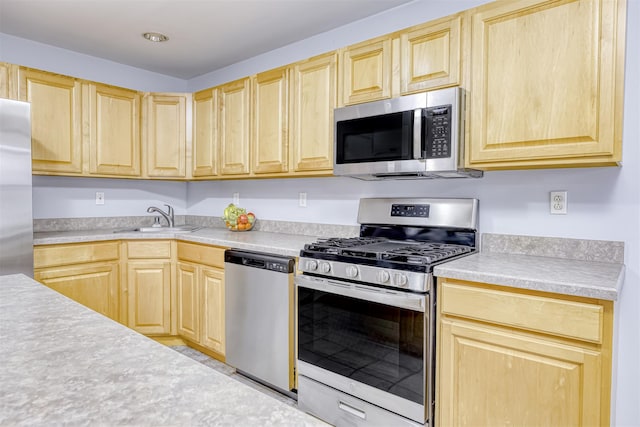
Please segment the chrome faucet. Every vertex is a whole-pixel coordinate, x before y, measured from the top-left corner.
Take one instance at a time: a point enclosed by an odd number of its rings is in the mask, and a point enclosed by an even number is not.
[[[166,219],[168,223],[168,227],[174,228],[174,211],[173,209],[170,205],[166,204],[165,205],[168,209],[167,213],[158,208],[153,206],[148,208],[146,212],[151,213],[155,212],[161,215]]]

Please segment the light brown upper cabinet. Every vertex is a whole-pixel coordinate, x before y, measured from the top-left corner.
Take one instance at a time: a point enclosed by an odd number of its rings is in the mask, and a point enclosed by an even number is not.
[[[341,51],[340,71],[340,82],[342,97],[342,104],[347,105],[388,98],[391,96],[392,49],[391,36],[385,36],[351,46]]]
[[[296,174],[313,173],[317,175],[317,171],[324,171],[328,174],[332,174],[333,164],[333,111],[337,104],[337,53],[334,52],[299,62],[292,66],[292,78],[291,101],[292,116],[291,133],[291,168]]]
[[[462,19],[460,15],[455,15],[410,28],[400,33],[400,91],[402,95],[415,92],[461,84],[461,43]]]
[[[289,80],[289,68],[280,68],[252,76],[252,102],[251,143],[252,163],[251,170],[253,174],[270,174],[284,173],[288,171],[288,135],[289,113],[288,102]]]
[[[244,78],[218,87],[219,116],[218,129],[220,146],[219,157],[220,175],[227,176],[249,175],[250,170],[250,87],[250,78]]]
[[[89,173],[101,175],[129,176],[133,177],[141,175],[141,167],[140,154],[141,150],[140,123],[141,95],[136,91],[94,83],[89,83],[84,85],[87,92],[87,106],[82,110],[86,116],[85,121],[89,123]]]
[[[18,100],[18,66],[8,63],[0,62],[0,98],[4,98]]]
[[[20,68],[19,73],[20,91],[20,99],[31,103],[32,168],[35,173],[72,175],[82,173],[82,122],[81,83],[74,78],[27,68]]]
[[[145,167],[146,171],[145,175],[154,178],[186,178],[186,123],[188,99],[187,94],[176,94],[150,93],[143,97],[143,145],[146,156]]]
[[[217,98],[218,90],[210,88],[193,94],[193,119],[192,176],[195,178],[216,177],[217,173],[218,133]]]
[[[467,141],[467,166],[482,169],[506,169],[548,167],[613,165],[621,160],[622,115],[626,4],[624,0],[583,0],[561,1],[519,0],[491,3],[474,10],[472,14],[472,43],[469,134]]]

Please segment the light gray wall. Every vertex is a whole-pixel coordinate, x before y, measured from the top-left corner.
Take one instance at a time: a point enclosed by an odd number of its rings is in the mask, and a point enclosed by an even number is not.
[[[93,217],[134,216],[152,215],[145,212],[148,207],[155,206],[165,210],[164,204],[169,204],[175,208],[175,215],[186,215],[187,182],[185,182],[118,179],[33,176],[33,219]],[[96,192],[104,192],[104,205],[95,205]]]
[[[491,172],[479,180],[365,182],[344,178],[330,178],[274,180],[220,181],[186,183],[66,178],[34,177],[34,217],[39,218],[81,216],[142,215],[141,209],[166,202],[176,204],[178,214],[209,215],[219,216],[224,206],[231,202],[233,193],[240,192],[240,204],[265,219],[347,224],[355,224],[358,198],[372,196],[422,196],[476,197],[480,199],[480,231],[487,232],[625,241],[626,276],[622,294],[615,306],[618,334],[614,362],[617,368],[613,380],[612,424],[620,426],[640,426],[640,363],[640,218],[640,85],[637,78],[640,74],[640,33],[638,25],[627,25],[627,40],[623,168],[570,169]],[[417,1],[396,9],[203,76],[184,82],[169,78],[146,82],[147,72],[31,42],[10,40],[0,34],[0,60],[17,63],[123,86],[156,91],[197,90],[265,70],[467,8],[485,1]],[[552,190],[568,190],[568,216],[553,216],[548,213],[548,192]],[[628,17],[640,17],[640,1],[628,1]],[[105,191],[105,207],[95,207],[95,191]],[[299,208],[297,202],[299,192],[308,192],[308,208]],[[7,46],[19,48],[20,52],[7,52]]]
[[[146,92],[187,92],[188,81],[117,63],[107,60],[71,51],[5,34],[0,32],[0,61],[40,69],[93,81],[105,83]]]
[[[302,60],[356,43],[459,12],[490,1],[487,0],[415,0],[413,2],[397,7],[389,11],[377,14],[359,21],[289,45],[284,47],[200,76],[189,80],[189,91],[193,92],[298,61]]]

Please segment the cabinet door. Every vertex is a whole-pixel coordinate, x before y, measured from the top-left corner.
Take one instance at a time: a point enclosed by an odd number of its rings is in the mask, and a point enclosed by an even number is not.
[[[291,91],[292,105],[292,129],[291,136],[292,154],[292,167],[295,172],[301,172],[327,170],[331,171],[333,167],[333,154],[334,134],[333,111],[336,106],[337,80],[336,66],[337,54],[333,52],[297,63],[293,67],[293,87]]]
[[[218,132],[217,99],[218,89],[208,89],[194,94],[193,109],[193,158],[192,173],[193,177],[208,177],[217,175]]]
[[[143,145],[146,151],[146,174],[150,177],[185,177],[186,165],[185,161],[186,153],[186,110],[187,96],[180,94],[146,94],[144,101],[143,117],[144,137]]]
[[[453,18],[448,18],[412,28],[402,33],[400,37],[401,53],[400,65],[401,81],[401,93],[404,94],[460,84],[461,50],[461,18],[457,16]]]
[[[54,268],[35,271],[34,278],[48,287],[97,312],[114,320],[118,321],[118,297],[119,269],[117,261],[97,265],[77,266]]]
[[[201,302],[200,307],[202,311],[201,318],[202,316],[201,345],[206,347],[222,355],[225,355],[225,313],[224,274],[222,270],[201,267],[200,281],[201,289]]]
[[[0,98],[14,99],[18,99],[18,66],[10,63],[0,62]]]
[[[438,393],[438,425],[455,426],[500,425],[514,424],[524,426],[556,425],[561,426],[598,425],[600,421],[600,397],[601,383],[600,366],[603,361],[600,352],[563,343],[473,323],[443,319],[441,323],[439,352]]]
[[[89,104],[86,110],[88,117],[90,136],[89,140],[90,160],[90,173],[123,176],[140,176],[140,95],[135,91],[93,83],[84,85],[88,91]]]
[[[137,261],[128,263],[127,270],[128,320],[129,327],[143,334],[169,334],[171,329],[171,261]]]
[[[220,175],[245,175],[249,173],[250,122],[250,78],[245,78],[219,87],[219,111],[220,115],[219,128],[220,154]]]
[[[495,2],[479,8],[472,16],[472,74],[471,109],[469,136],[470,166],[486,168],[546,167],[614,164],[621,159],[622,92],[624,60],[624,2],[613,0],[538,1],[520,0],[505,2]]]
[[[20,99],[31,103],[32,153],[32,168],[34,172],[45,172],[55,174],[82,174],[82,127],[81,104],[81,85],[75,78],[25,68],[21,68],[19,72],[20,88]]]
[[[288,124],[289,120],[288,101],[288,68],[281,68],[259,74],[252,79],[252,157],[253,161],[252,170],[254,174],[277,173],[288,172]]]
[[[177,329],[179,335],[196,342],[200,342],[200,332],[199,323],[200,311],[199,307],[200,303],[197,268],[193,265],[182,263],[178,263],[177,268]]]
[[[348,47],[341,54],[342,59],[340,67],[341,71],[340,78],[342,85],[342,96],[344,105],[353,104],[388,98],[391,96],[391,38],[386,36]]]

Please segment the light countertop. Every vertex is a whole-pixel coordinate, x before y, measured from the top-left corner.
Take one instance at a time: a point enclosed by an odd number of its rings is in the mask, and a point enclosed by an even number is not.
[[[257,391],[133,331],[69,299],[23,275],[0,276],[0,397],[0,425],[113,425],[194,426],[198,425],[253,426],[306,426],[327,425],[317,419]]]
[[[608,300],[617,300],[620,291],[624,280],[624,265],[617,263],[600,262],[518,254],[490,253],[482,252],[438,265],[434,269],[434,275],[447,278],[486,283],[511,287]]]
[[[233,232],[223,228],[203,228],[191,233],[179,233],[157,232],[148,233],[134,232],[114,232],[114,230],[66,231],[52,232],[40,232],[34,233],[34,245],[41,245],[127,239],[174,239],[212,245],[265,252],[290,256],[298,256],[305,244],[314,242],[319,238],[315,236],[258,231],[238,232]]]
[[[434,275],[443,277],[570,295],[610,300],[617,300],[624,280],[623,249],[619,242],[612,242],[502,235],[484,235],[485,244],[482,252],[435,266]],[[34,233],[34,245],[40,245],[122,239],[161,239],[174,238],[185,241],[292,256],[298,256],[305,244],[315,242],[316,236],[257,231],[233,232],[223,228],[204,228],[191,233],[153,233],[125,232],[115,233],[110,230],[49,232]],[[609,259],[613,262],[598,262],[593,259]],[[498,248],[502,252],[490,252]]]

